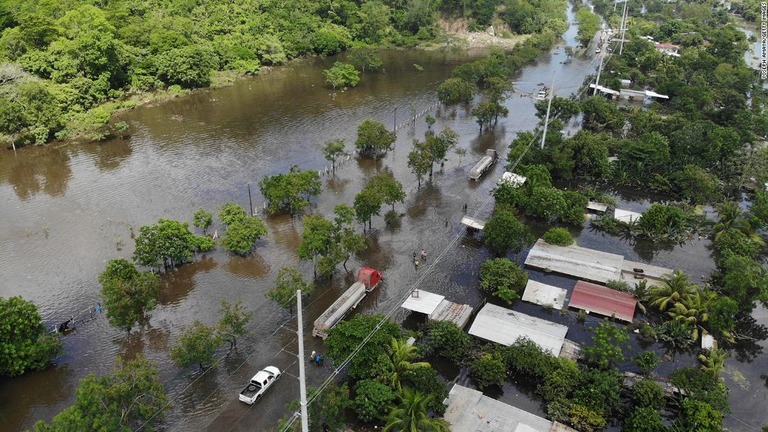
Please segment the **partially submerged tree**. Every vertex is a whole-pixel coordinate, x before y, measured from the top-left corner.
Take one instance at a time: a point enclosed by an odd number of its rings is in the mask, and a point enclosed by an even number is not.
[[[279,272],[275,282],[275,287],[268,291],[266,295],[269,299],[274,301],[281,307],[289,310],[291,314],[296,300],[296,291],[301,289],[302,295],[310,295],[314,290],[314,286],[305,280],[296,268],[290,267],[282,267]]]
[[[267,234],[267,230],[266,225],[261,218],[254,216],[249,216],[241,206],[233,202],[229,202],[223,206],[219,213],[219,217],[227,227],[222,243],[226,250],[230,251],[242,256],[249,254],[253,249],[257,240]]]
[[[163,420],[163,412],[170,408],[157,368],[150,362],[139,355],[134,360],[124,361],[118,357],[116,366],[111,373],[98,377],[94,374],[90,374],[81,381],[76,391],[76,398],[74,404],[54,417],[50,424],[38,420],[34,427],[34,432],[81,431],[91,430],[128,431],[143,429],[151,430]]]
[[[533,237],[527,227],[518,220],[514,212],[510,207],[502,206],[497,206],[483,230],[484,242],[492,251],[499,255],[504,255],[509,249],[516,253],[533,243]]]
[[[136,246],[133,258],[140,265],[153,268],[165,268],[178,266],[192,260],[195,252],[203,252],[213,249],[215,243],[210,238],[193,234],[189,229],[188,224],[168,219],[160,219],[155,225],[143,226],[139,229],[139,235],[135,237]]]
[[[332,172],[335,173],[336,161],[341,157],[348,155],[348,154],[345,150],[345,143],[343,139],[335,139],[337,140],[332,140],[325,143],[322,149],[323,154],[326,160],[330,161],[332,164]]]
[[[625,329],[620,328],[613,324],[606,321],[601,323],[593,330],[592,345],[583,350],[586,361],[601,369],[608,369],[613,365],[624,361],[624,347],[621,346],[630,340]]]
[[[481,266],[479,280],[481,289],[500,298],[510,304],[519,299],[528,279],[527,273],[514,262],[506,258],[497,258],[485,261]]]
[[[338,87],[354,87],[360,82],[360,73],[353,65],[337,61],[331,68],[323,70],[327,82],[335,89]]]
[[[0,298],[0,350],[0,376],[17,376],[29,371],[46,369],[49,365],[52,359],[62,351],[62,343],[57,335],[47,333],[36,305],[20,297]]]
[[[309,206],[309,199],[319,195],[322,189],[319,175],[317,171],[312,170],[300,171],[297,165],[293,165],[288,173],[265,177],[259,184],[261,192],[268,201],[268,212],[275,213],[286,211],[293,215],[302,212],[305,208]]]
[[[382,204],[381,195],[375,191],[368,189],[364,189],[355,196],[354,204],[355,216],[357,221],[363,224],[363,228],[365,228],[365,223],[368,222],[368,228],[372,228],[372,216],[378,215]]]
[[[223,339],[227,340],[230,344],[230,349],[236,348],[237,337],[247,334],[247,330],[246,326],[251,320],[253,316],[253,312],[245,310],[241,300],[232,304],[223,299],[221,301],[219,327],[219,331]]]
[[[396,134],[386,128],[383,124],[369,119],[364,121],[358,126],[357,135],[355,146],[362,154],[366,154],[376,158],[392,149],[392,147],[396,140]]]
[[[202,208],[200,208],[194,213],[193,220],[193,225],[198,228],[202,229],[204,236],[207,230],[212,224],[213,214],[209,212]]]
[[[205,370],[208,366],[214,362],[214,355],[217,348],[221,345],[222,339],[215,327],[207,326],[197,320],[190,326],[183,328],[180,336],[174,345],[171,350],[171,358],[176,365],[183,368],[193,364],[198,364],[201,370]]]
[[[394,210],[395,203],[403,203],[406,197],[402,184],[394,178],[391,172],[382,171],[371,178],[366,184],[365,189],[369,189],[379,194],[381,202],[392,206],[393,212]]]
[[[417,177],[418,185],[417,187],[420,188],[421,182],[425,175],[431,171],[433,162],[433,158],[425,143],[419,142],[418,140],[414,140],[413,144],[414,146],[413,150],[408,155],[408,166]]]
[[[102,285],[102,292],[107,318],[112,325],[130,330],[135,323],[144,319],[147,312],[151,311],[156,306],[160,290],[160,280],[158,275],[150,272],[139,272],[134,264],[122,259],[116,259],[108,262],[104,271],[99,277],[99,281]]]

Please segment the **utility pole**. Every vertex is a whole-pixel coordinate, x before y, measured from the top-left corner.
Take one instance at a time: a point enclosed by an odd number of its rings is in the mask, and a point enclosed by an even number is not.
[[[623,52],[623,48],[625,36],[626,27],[626,23],[628,7],[628,1],[626,0],[624,2],[624,8],[622,20],[621,31],[621,35],[620,50],[619,54],[620,56]]]
[[[592,95],[596,95],[598,90],[597,87],[598,86],[604,59],[604,54],[601,48],[600,58],[600,62],[596,78],[594,91]]]
[[[554,96],[554,92],[555,74],[553,73],[552,85],[550,89],[550,94],[545,121],[544,130],[542,135],[541,148],[542,149],[544,148],[547,131],[552,101]]]
[[[252,202],[252,198],[251,193],[250,186],[248,183],[248,187],[249,205],[249,212],[251,216],[254,216],[255,215],[254,208]]]
[[[297,290],[296,294],[297,298],[297,309],[298,331],[298,354],[300,390],[300,404],[302,424],[302,432],[308,432],[307,396],[306,395],[305,368],[304,346],[303,335],[302,299],[301,290]]]

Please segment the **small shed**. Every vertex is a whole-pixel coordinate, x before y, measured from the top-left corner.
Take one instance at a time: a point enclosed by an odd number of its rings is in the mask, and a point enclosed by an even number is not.
[[[560,355],[568,327],[563,325],[531,316],[515,311],[491,304],[486,304],[477,315],[469,331],[471,335],[507,346],[511,345],[521,338],[527,338],[539,345],[543,350],[548,351],[555,356]]]
[[[536,281],[528,280],[522,299],[523,301],[527,301],[536,304],[544,306],[550,306],[555,309],[560,310],[564,307],[567,290],[559,288]]]
[[[614,218],[622,222],[631,223],[637,221],[641,218],[642,214],[637,212],[626,210],[616,208],[614,211]]]
[[[637,301],[633,295],[595,284],[583,281],[578,281],[574,289],[569,303],[569,307],[597,313],[606,316],[613,316],[617,319],[632,323]]]

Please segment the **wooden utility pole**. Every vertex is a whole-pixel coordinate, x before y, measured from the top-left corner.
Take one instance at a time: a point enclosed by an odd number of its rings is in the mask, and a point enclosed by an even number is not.
[[[303,329],[302,300],[301,290],[297,290],[296,294],[297,298],[297,309],[298,331],[298,354],[300,390],[300,404],[302,424],[302,432],[309,432],[308,424],[307,401],[305,375],[305,361],[304,352]]]

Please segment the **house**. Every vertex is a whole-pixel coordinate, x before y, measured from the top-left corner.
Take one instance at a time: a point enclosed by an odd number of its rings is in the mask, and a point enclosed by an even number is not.
[[[669,55],[675,57],[680,57],[680,54],[678,52],[680,47],[676,45],[667,43],[656,43],[655,46],[658,51],[664,54]]]

